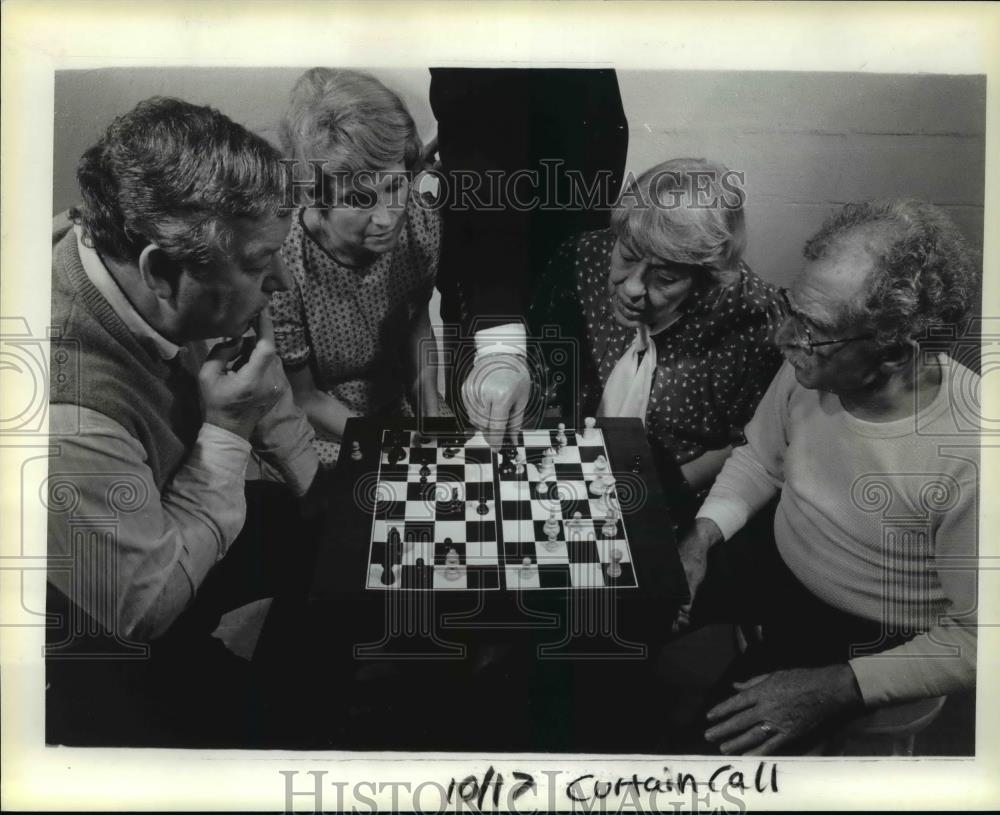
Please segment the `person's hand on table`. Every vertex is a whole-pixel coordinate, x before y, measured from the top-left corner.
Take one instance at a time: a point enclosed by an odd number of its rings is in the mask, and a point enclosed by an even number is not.
[[[527,364],[522,356],[512,353],[492,353],[478,356],[462,387],[462,399],[471,423],[482,432],[492,446],[502,444],[504,433],[515,432],[522,426],[531,391],[531,380]]]
[[[809,733],[831,718],[862,706],[862,700],[851,668],[846,663],[819,668],[782,670],[734,683],[735,694],[711,709],[707,715],[709,726],[705,733],[706,740],[719,745],[723,754],[767,755]]]
[[[693,528],[678,545],[678,551],[688,584],[690,597],[688,602],[679,608],[673,624],[673,632],[681,632],[691,625],[691,611],[697,591],[704,579],[707,569],[708,550],[714,545],[722,541],[723,536],[716,523],[706,518],[697,518]]]

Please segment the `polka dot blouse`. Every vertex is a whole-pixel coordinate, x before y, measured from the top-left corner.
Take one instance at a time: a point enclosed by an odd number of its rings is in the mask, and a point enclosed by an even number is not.
[[[739,436],[781,363],[781,355],[770,341],[769,310],[778,297],[776,290],[743,265],[735,283],[695,290],[682,307],[682,317],[653,337],[657,358],[645,426],[652,446],[670,453],[680,465],[696,458],[707,450],[723,448]],[[608,284],[614,234],[609,228],[576,236],[561,246],[547,268],[532,307],[532,322],[537,326],[553,322],[582,340],[577,410],[581,416],[594,415],[610,373],[635,338],[635,330],[618,325],[613,316]]]
[[[405,369],[411,358],[407,345],[410,328],[430,300],[438,270],[441,238],[440,213],[422,205],[411,195],[399,241],[394,250],[380,255],[365,267],[352,267],[339,262],[305,231],[299,209],[281,251],[293,282],[287,291],[274,293],[271,303],[277,350],[286,367],[293,369],[310,364],[318,388],[332,394],[350,409],[363,415],[398,415],[411,413],[406,398],[410,383]],[[321,460],[331,464],[338,448],[330,442],[317,441]]]

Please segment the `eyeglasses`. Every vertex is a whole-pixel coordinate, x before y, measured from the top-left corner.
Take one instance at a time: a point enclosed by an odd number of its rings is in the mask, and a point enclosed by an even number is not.
[[[795,344],[799,347],[808,355],[812,355],[814,348],[874,338],[874,334],[870,333],[837,339],[817,341],[813,340],[807,317],[798,312],[789,300],[787,287],[778,289],[779,297],[775,304],[775,331],[786,320],[791,320],[792,325],[795,332]]]

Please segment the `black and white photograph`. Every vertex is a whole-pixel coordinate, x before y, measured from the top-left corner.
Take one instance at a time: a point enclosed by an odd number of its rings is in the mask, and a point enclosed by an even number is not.
[[[984,406],[996,335],[989,287],[993,99],[1000,22],[995,9],[819,4],[813,41],[825,68],[795,39],[805,8],[775,19],[776,4],[484,4],[481,20],[459,4],[186,5],[108,16],[125,6],[51,4],[60,47],[41,68],[29,59],[33,9],[21,2],[15,62],[4,83],[4,163],[35,185],[22,201],[4,181],[3,452],[5,733],[74,777],[41,808],[95,808],[108,798],[94,787],[120,758],[129,808],[548,810],[827,808],[859,800],[874,808],[981,807],[997,803],[988,697],[996,667],[988,516],[993,414]],[[39,771],[5,750],[7,800],[29,809]],[[740,19],[773,48],[748,41],[745,65],[731,53]],[[897,55],[941,34],[940,62]],[[875,43],[866,10],[903,22]],[[110,39],[73,51],[73,24],[89,35],[106,25]],[[545,39],[567,21],[577,11],[581,43]],[[662,25],[663,42],[688,43],[692,57],[653,48]],[[839,787],[828,800],[803,780],[809,773]],[[33,137],[18,113],[51,126]]]

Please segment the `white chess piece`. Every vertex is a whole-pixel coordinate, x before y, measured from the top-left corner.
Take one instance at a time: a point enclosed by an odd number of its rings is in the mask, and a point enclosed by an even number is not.
[[[551,540],[556,538],[560,529],[559,523],[555,512],[551,512],[549,517],[543,526],[543,531],[548,537]]]
[[[595,441],[597,437],[596,428],[596,419],[593,417],[586,417],[584,421],[584,429],[582,434],[583,440],[589,443]]]
[[[620,577],[622,573],[621,562],[623,555],[620,549],[614,549],[611,553],[610,561],[607,570],[607,575],[611,578],[616,578]]]
[[[556,439],[558,443],[561,447],[565,447],[567,445],[568,441],[565,430],[566,430],[565,423],[560,422],[557,426],[557,434]]]
[[[445,562],[445,577],[449,580],[457,580],[460,575],[460,559],[456,549],[450,549],[446,555]]]
[[[578,511],[575,511],[570,519],[564,520],[564,525],[567,537],[569,537],[572,530],[572,536],[576,539],[578,539],[580,535],[580,531],[583,524],[582,514]]]
[[[617,533],[617,512],[613,508],[609,511],[602,529],[602,534],[607,537],[614,537]]]
[[[589,491],[592,496],[599,497],[603,497],[606,492],[602,484],[602,479],[600,475],[598,475],[590,482]]]
[[[545,452],[539,465],[538,470],[540,477],[544,478],[550,475],[554,472],[554,452],[550,449]]]
[[[536,570],[534,564],[533,565],[529,556],[525,556],[522,561],[522,575],[527,578],[529,578],[533,576]]]

